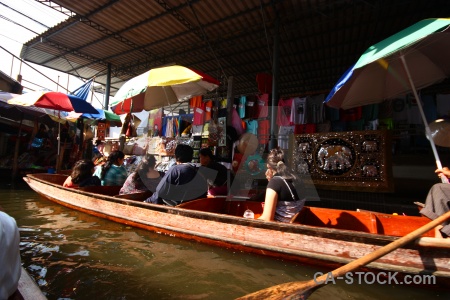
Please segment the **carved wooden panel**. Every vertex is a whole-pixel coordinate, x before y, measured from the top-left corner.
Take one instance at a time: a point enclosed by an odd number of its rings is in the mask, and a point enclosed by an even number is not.
[[[289,150],[289,162],[297,175],[307,181],[312,181],[317,188],[358,191],[365,192],[371,191],[384,192],[393,192],[391,153],[391,137],[389,131],[382,131],[362,131],[338,132],[291,135]]]

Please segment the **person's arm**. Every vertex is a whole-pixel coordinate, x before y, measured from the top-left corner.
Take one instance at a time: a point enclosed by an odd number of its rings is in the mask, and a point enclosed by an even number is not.
[[[274,219],[276,208],[277,203],[278,195],[276,191],[270,188],[266,188],[265,202],[263,212],[263,214],[257,219],[259,219],[267,221],[273,221]]]
[[[70,175],[69,178],[68,176],[63,184],[63,187],[73,187],[74,185],[72,181],[72,179]]]
[[[444,177],[448,179],[449,177],[450,179],[450,169],[446,167],[441,168],[443,169],[436,169],[435,172],[438,176],[438,177],[442,179]]]

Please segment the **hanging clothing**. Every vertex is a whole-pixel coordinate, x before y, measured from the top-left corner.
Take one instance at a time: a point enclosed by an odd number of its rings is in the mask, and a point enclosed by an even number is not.
[[[201,125],[204,123],[205,113],[205,105],[203,104],[199,107],[195,107],[194,109],[193,120],[193,124],[196,125]]]
[[[256,120],[246,120],[247,127],[246,132],[248,132],[257,135],[258,133],[258,121]]]
[[[291,110],[290,121],[294,124],[305,124],[307,115],[306,104],[306,98],[302,98],[295,97],[292,101],[292,106]]]
[[[199,107],[201,107],[203,102],[203,97],[201,96],[195,96],[191,98],[189,103],[190,107],[194,108]]]
[[[277,120],[277,125],[280,126],[288,126],[292,125],[291,119],[291,114],[293,98],[288,98],[290,99],[280,99],[278,103]]]
[[[227,99],[222,99],[221,101],[220,99],[218,106],[219,104],[217,117],[215,120],[213,116],[212,118],[216,121],[217,121],[217,118],[226,117],[227,117],[228,112],[227,109]]]
[[[353,121],[357,121],[361,119],[362,117],[362,107],[360,106],[358,107],[352,108],[345,110],[341,109],[340,112],[340,120],[344,122]]]
[[[255,119],[259,118],[258,117],[257,100],[257,96],[255,95],[249,95],[251,96],[247,96],[246,109],[246,118]]]
[[[269,98],[269,94],[263,94],[256,96],[258,97],[257,102],[257,107],[256,105],[257,111],[256,118],[264,118],[268,117],[268,108]]]
[[[245,118],[246,114],[245,115],[246,107],[246,100],[247,102],[246,96],[241,96],[239,99],[238,109],[237,109],[239,116],[241,119]]]
[[[294,126],[281,126],[279,127],[278,138],[278,146],[283,149],[288,149],[289,143],[289,139],[290,135],[294,133]]]
[[[212,114],[212,110],[213,102],[214,101],[210,100],[206,102],[204,107],[205,109],[204,123],[205,122],[207,122],[211,120]]]
[[[307,97],[306,102],[307,114],[306,123],[313,123],[317,124],[322,123],[325,121],[324,106],[324,100],[325,96],[326,95],[323,94],[319,95],[311,96]]]
[[[270,124],[269,120],[259,120],[258,123],[258,138],[259,144],[267,144],[269,141],[269,134]]]

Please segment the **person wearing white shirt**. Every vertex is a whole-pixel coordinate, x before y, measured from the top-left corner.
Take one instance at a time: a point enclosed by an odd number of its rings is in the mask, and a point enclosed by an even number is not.
[[[11,217],[7,214],[1,211],[0,212],[0,285],[0,299],[7,299],[16,292],[21,273],[21,261],[19,248],[20,238],[19,231],[15,219]]]

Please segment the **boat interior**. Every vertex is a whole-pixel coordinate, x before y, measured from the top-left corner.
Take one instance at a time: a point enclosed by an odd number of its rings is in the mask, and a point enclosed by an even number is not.
[[[290,223],[329,228],[392,236],[403,236],[424,225],[430,221],[427,217],[415,216],[393,215],[371,211],[361,210],[355,211],[305,206],[302,210],[293,217]],[[255,219],[262,215],[264,202],[250,201],[241,197],[232,197],[220,196],[198,199],[180,204],[177,207],[191,210],[230,215],[240,217],[244,215],[245,210],[249,209],[253,211]],[[88,187],[76,188],[82,191],[125,199],[138,201],[142,201],[151,196],[151,192],[140,193],[123,195],[119,195],[120,186],[96,186],[94,187]],[[58,185],[62,185],[68,175],[56,174],[33,174],[32,176],[40,178],[47,181]],[[432,230],[422,235],[425,237],[434,237],[434,233]]]

